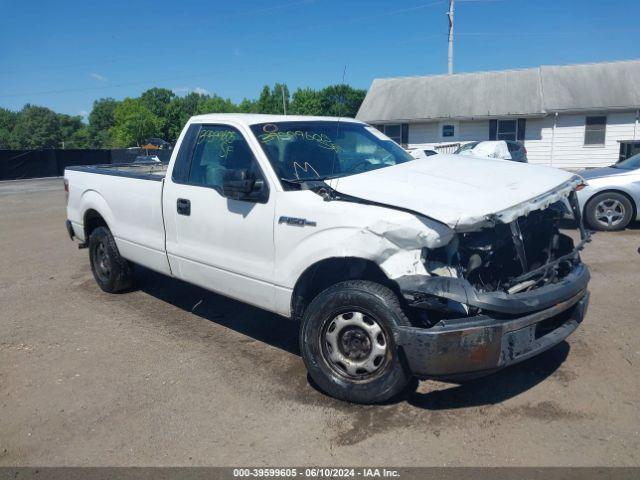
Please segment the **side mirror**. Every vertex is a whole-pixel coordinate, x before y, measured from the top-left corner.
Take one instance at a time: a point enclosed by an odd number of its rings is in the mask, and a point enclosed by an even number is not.
[[[255,201],[263,201],[264,181],[260,179],[256,179],[254,175],[247,169],[237,169],[235,170],[227,170],[224,175],[223,180],[223,195],[228,198],[236,200]]]

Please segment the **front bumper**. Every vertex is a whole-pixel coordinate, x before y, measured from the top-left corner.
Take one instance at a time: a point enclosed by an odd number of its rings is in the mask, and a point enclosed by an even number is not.
[[[463,294],[471,302],[462,302],[482,308],[484,313],[469,317],[443,320],[431,328],[399,327],[397,333],[397,343],[403,350],[413,375],[424,378],[471,376],[499,369],[528,359],[560,343],[576,329],[585,316],[589,300],[589,293],[586,288],[589,278],[588,268],[580,264],[563,282],[538,289],[532,292],[509,295],[498,293],[468,296],[464,288],[458,283],[458,289],[439,291],[446,298],[460,301]],[[412,291],[403,290],[404,297],[417,306],[421,303],[415,298],[418,293],[414,282]],[[428,290],[430,296],[434,292],[423,286],[422,291]]]

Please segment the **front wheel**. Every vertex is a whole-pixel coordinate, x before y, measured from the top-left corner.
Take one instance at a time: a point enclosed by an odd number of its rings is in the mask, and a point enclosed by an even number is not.
[[[324,392],[339,399],[359,403],[378,403],[389,399],[403,390],[411,378],[411,374],[395,343],[394,334],[396,327],[410,324],[400,305],[398,298],[390,289],[374,282],[355,280],[339,283],[320,293],[311,303],[303,316],[301,332],[301,353],[311,378]]]
[[[625,195],[614,192],[604,192],[593,197],[587,204],[585,210],[585,214],[587,221],[592,228],[608,231],[623,230],[631,222],[633,214],[633,207],[630,201]]]

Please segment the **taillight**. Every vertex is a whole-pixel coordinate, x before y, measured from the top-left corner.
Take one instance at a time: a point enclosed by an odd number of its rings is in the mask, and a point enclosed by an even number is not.
[[[69,184],[67,179],[65,178],[63,181],[64,184],[65,198],[68,204],[69,192]]]

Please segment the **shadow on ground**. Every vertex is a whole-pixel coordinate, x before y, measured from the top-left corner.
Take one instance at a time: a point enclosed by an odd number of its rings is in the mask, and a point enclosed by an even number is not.
[[[235,300],[214,293],[204,289],[176,279],[154,272],[143,267],[136,266],[136,279],[135,284],[137,289],[154,297],[200,317],[231,329],[257,340],[281,349],[296,355],[300,354],[298,345],[299,329],[299,323]]]
[[[430,410],[448,410],[496,404],[516,396],[534,387],[551,375],[560,367],[567,357],[570,350],[569,344],[564,341],[550,350],[522,363],[510,367],[485,377],[454,385],[449,388],[422,393],[414,391],[405,393],[404,400],[414,406]]]
[[[262,342],[296,355],[300,355],[298,341],[300,327],[298,322],[289,320],[274,314],[216,294],[182,281],[170,278],[141,267],[136,267],[136,284],[139,290],[177,307]],[[529,360],[485,377],[460,383],[449,384],[452,387],[423,393],[416,391],[419,382],[413,381],[401,395],[387,403],[391,404],[405,402],[419,408],[430,410],[448,410],[496,404],[518,395],[536,386],[556,371],[567,358],[570,348],[568,342],[563,342],[550,350]],[[308,376],[308,381],[314,389],[319,390],[312,380]]]

